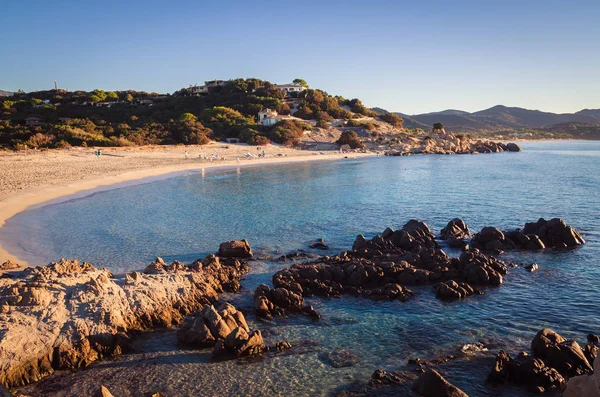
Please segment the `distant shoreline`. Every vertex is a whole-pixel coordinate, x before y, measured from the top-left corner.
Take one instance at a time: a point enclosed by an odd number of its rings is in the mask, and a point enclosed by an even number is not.
[[[222,169],[233,169],[237,167],[247,168],[253,166],[260,166],[270,164],[296,163],[314,161],[330,161],[348,158],[368,157],[376,155],[372,153],[330,153],[322,155],[316,155],[312,152],[299,152],[296,156],[284,157],[274,157],[258,158],[250,160],[229,160],[204,163],[179,164],[175,165],[124,171],[115,175],[106,175],[74,180],[56,185],[35,187],[23,191],[10,194],[0,198],[0,228],[4,225],[7,220],[19,213],[41,204],[52,202],[60,202],[55,200],[69,197],[80,192],[81,198],[99,191],[105,191],[123,187],[125,182],[132,182],[145,183],[147,179],[159,177],[168,178],[178,176],[180,172]],[[0,264],[8,260],[23,266],[29,266],[30,264],[7,251],[0,243]],[[78,173],[74,172],[74,177]]]

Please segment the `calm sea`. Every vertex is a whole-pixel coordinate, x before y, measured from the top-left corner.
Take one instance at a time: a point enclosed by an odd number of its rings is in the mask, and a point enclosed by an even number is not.
[[[153,334],[140,339],[140,353],[94,365],[89,370],[57,377],[66,389],[55,395],[84,395],[103,383],[119,396],[132,396],[151,391],[162,391],[168,395],[280,395],[284,396],[327,395],[355,380],[367,381],[374,369],[400,370],[411,357],[431,358],[456,352],[462,345],[482,340],[493,344],[492,353],[502,347],[514,352],[527,349],[536,331],[547,326],[566,336],[583,342],[588,332],[600,333],[600,142],[574,141],[523,143],[523,153],[453,156],[432,155],[269,166],[197,173],[107,191],[23,212],[9,220],[0,231],[0,242],[12,252],[35,265],[63,257],[78,258],[118,272],[142,268],[156,256],[188,262],[215,251],[221,241],[246,238],[260,257],[306,248],[309,241],[323,237],[333,253],[350,248],[357,234],[374,235],[389,227],[398,228],[411,218],[425,220],[436,233],[452,218],[461,217],[475,232],[487,225],[511,230],[537,218],[560,217],[583,233],[588,244],[572,251],[509,254],[504,257],[517,262],[537,262],[541,270],[532,274],[513,268],[503,286],[462,302],[444,303],[435,299],[431,287],[415,288],[418,297],[408,302],[376,302],[354,298],[311,300],[324,317],[317,324],[300,316],[261,324],[250,315],[252,326],[262,328],[268,341],[285,340],[303,348],[292,354],[271,355],[259,360],[211,363],[208,350],[180,350],[171,331]],[[494,355],[481,354],[469,359],[462,357],[440,368],[447,378],[472,396],[527,396],[517,388],[496,388],[483,385]],[[226,297],[251,313],[251,291],[261,282],[270,283],[272,274],[288,264],[265,260],[253,262],[242,293]],[[334,368],[325,360],[328,353],[344,348],[360,357],[360,363],[348,368]]]

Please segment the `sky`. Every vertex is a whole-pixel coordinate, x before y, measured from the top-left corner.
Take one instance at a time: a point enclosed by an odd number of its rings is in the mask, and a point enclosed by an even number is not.
[[[0,89],[32,91],[52,89],[56,79],[60,88],[71,90],[134,90],[167,93],[207,80],[256,77],[276,83],[286,83],[301,77],[312,87],[349,98],[360,98],[365,105],[408,114],[414,114],[453,109],[476,111],[500,104],[554,112],[573,112],[585,108],[600,108],[600,1],[592,0],[416,1],[325,1],[244,1],[222,0],[216,1],[92,0],[54,1],[4,0],[0,10]]]

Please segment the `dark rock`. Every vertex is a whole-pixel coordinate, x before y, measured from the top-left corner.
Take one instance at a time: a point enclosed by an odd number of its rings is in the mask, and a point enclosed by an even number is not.
[[[441,231],[441,238],[445,240],[452,239],[458,240],[462,240],[466,239],[470,237],[470,232],[468,227],[462,219],[458,218],[453,218]]]
[[[539,265],[538,267],[537,263],[532,263],[525,266],[525,269],[530,272],[534,272],[538,270],[539,269]]]
[[[450,383],[446,380],[435,370],[430,368],[425,371],[421,376],[419,376],[412,386],[413,390],[423,397],[467,397],[467,394]]]
[[[358,354],[350,350],[336,350],[328,353],[322,356],[324,361],[331,365],[332,367],[336,368],[351,367],[361,362]]]
[[[593,345],[598,346],[600,342],[600,338],[596,335],[592,333],[589,333],[587,337],[587,341],[588,343]]]
[[[581,375],[594,371],[592,367],[578,343],[574,341],[568,341],[555,332],[549,329],[543,329],[537,333],[531,344],[531,348],[535,357],[543,359],[551,367],[556,369],[562,376],[569,377]]]
[[[519,145],[518,145],[515,143],[509,143],[505,145],[507,146],[506,147],[509,152],[521,152],[522,150]]]
[[[474,289],[468,284],[464,282],[457,282],[453,280],[448,281],[439,283],[435,288],[435,293],[438,298],[442,300],[456,300],[463,299],[471,295],[481,293]]]
[[[302,295],[302,287],[298,284],[294,284],[285,289],[283,287],[272,289],[263,283],[256,288],[254,295],[254,306],[258,317],[270,319],[275,316],[280,316],[297,313],[304,313],[314,318],[319,318],[320,314],[311,306],[304,304],[304,299]]]
[[[220,244],[218,254],[219,257],[230,258],[250,258],[253,254],[251,248],[249,244],[246,240],[236,240],[225,242]]]

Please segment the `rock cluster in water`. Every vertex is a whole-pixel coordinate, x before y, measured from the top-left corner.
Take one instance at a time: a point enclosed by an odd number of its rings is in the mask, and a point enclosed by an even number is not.
[[[0,383],[8,387],[15,387],[39,380],[57,369],[70,370],[86,366],[97,359],[120,354],[131,349],[131,334],[151,330],[161,326],[168,327],[181,322],[186,315],[216,301],[219,293],[225,290],[236,290],[239,278],[249,270],[247,264],[235,258],[217,258],[212,256],[186,267],[177,262],[167,264],[159,258],[147,267],[143,273],[135,272],[116,278],[107,269],[98,269],[89,264],[64,259],[43,267],[27,268],[10,278],[0,278]]]
[[[523,229],[519,229],[512,231],[502,231],[493,227],[485,227],[471,239],[471,247],[476,248],[490,252],[498,252],[515,249],[536,250],[540,250],[550,248],[571,248],[584,244],[585,241],[579,232],[574,228],[568,225],[561,218],[555,218],[547,221],[541,217],[536,223],[526,223]]]
[[[254,295],[254,305],[256,313],[259,318],[271,319],[275,316],[283,316],[288,314],[305,313],[313,318],[318,319],[321,315],[310,305],[305,305],[300,285],[292,285],[290,289],[282,288],[277,288],[273,289],[264,284],[260,284],[256,289]]]
[[[581,387],[586,387],[588,380],[593,382],[594,377],[581,376],[593,373],[593,365],[595,361],[598,367],[598,341],[595,335],[588,336],[588,344],[583,348],[575,341],[567,340],[557,333],[549,329],[543,329],[536,334],[531,344],[531,354],[524,352],[519,353],[515,359],[502,350],[498,353],[494,366],[488,378],[489,383],[503,383],[512,382],[523,385],[533,391],[540,392],[564,389],[567,383],[567,379],[574,377],[575,386],[571,386],[572,390]],[[581,396],[591,396],[594,394],[570,394]]]
[[[399,144],[384,154],[390,156],[406,156],[416,154],[470,154],[485,153],[508,152],[519,152],[523,150],[515,143],[504,144],[500,142],[486,141],[481,140],[473,141],[462,135],[455,135],[447,132],[447,134],[430,136],[426,137],[421,143],[413,141]]]
[[[338,297],[345,294],[361,296],[375,300],[395,300],[406,301],[413,297],[413,293],[406,285],[436,284],[436,295],[442,299],[460,299],[480,291],[474,287],[499,286],[508,270],[507,263],[475,250],[463,253],[459,258],[451,258],[439,248],[434,236],[427,224],[421,221],[411,220],[399,230],[388,228],[380,235],[368,240],[361,235],[356,238],[351,251],[344,252],[339,255],[294,265],[273,275],[273,283],[276,288],[285,289],[299,295],[310,296]]]

